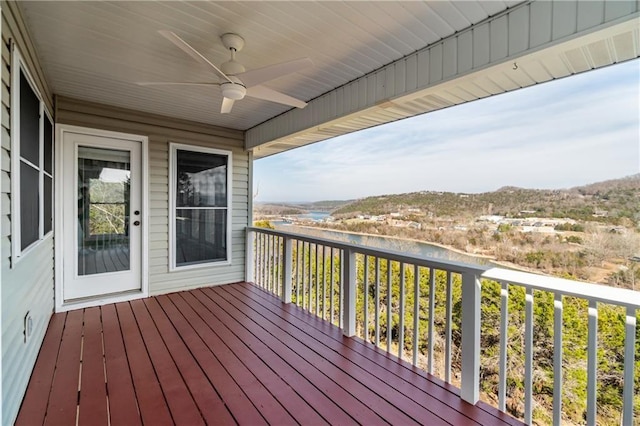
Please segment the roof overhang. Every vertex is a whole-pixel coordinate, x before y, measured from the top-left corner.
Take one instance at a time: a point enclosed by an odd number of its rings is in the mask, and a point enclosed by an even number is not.
[[[640,57],[640,21],[636,3],[618,4],[619,8],[611,10],[596,7],[590,2],[568,2],[556,3],[536,1],[521,4],[455,34],[312,100],[304,110],[292,110],[250,129],[246,134],[246,147],[254,152],[255,159],[367,128],[426,113],[633,59]]]

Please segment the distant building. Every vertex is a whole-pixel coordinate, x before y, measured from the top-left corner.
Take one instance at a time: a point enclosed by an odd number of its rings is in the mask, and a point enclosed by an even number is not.
[[[495,215],[483,215],[478,218],[478,221],[488,222],[497,223],[503,220],[505,216]]]

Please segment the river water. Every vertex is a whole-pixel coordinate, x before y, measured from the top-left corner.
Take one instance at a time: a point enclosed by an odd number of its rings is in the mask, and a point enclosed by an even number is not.
[[[363,235],[331,230],[317,228],[296,226],[279,221],[276,221],[272,224],[281,231],[297,233],[370,247],[380,248],[390,250],[404,252],[409,254],[454,261],[483,266],[494,266],[494,264],[488,259],[465,254],[432,244],[390,237]],[[329,213],[323,212],[311,212],[307,214],[295,216],[298,218],[310,219],[319,221],[329,216]]]

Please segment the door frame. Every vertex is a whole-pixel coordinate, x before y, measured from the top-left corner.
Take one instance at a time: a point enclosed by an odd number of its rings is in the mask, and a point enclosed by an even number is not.
[[[59,312],[148,297],[149,293],[148,253],[149,233],[149,184],[148,137],[140,135],[62,124],[55,124],[55,130],[54,155],[55,159],[54,180],[54,244],[55,264],[54,277],[55,311]],[[64,264],[64,246],[65,238],[73,238],[73,232],[68,232],[66,236],[63,224],[63,210],[65,191],[62,172],[64,159],[63,146],[65,133],[78,133],[93,136],[121,139],[141,143],[141,210],[141,290],[119,294],[98,296],[71,302],[64,302],[64,276],[63,272]]]

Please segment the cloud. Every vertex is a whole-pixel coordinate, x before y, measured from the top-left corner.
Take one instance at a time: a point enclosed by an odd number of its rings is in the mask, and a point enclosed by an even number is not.
[[[260,188],[259,201],[302,201],[357,198],[369,195],[427,190],[442,190],[460,192],[485,192],[507,185],[537,188],[558,188],[578,185],[640,172],[640,60],[630,62],[539,85],[339,137],[256,161],[254,170],[255,182]]]

